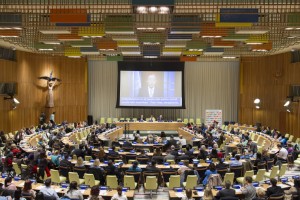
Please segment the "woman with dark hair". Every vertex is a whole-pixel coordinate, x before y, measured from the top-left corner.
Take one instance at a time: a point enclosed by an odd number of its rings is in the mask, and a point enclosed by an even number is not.
[[[14,192],[14,196],[13,200],[27,200],[25,198],[21,197],[21,195],[22,191],[19,189],[18,189]]]
[[[89,200],[102,200],[102,198],[103,197],[99,196],[100,192],[99,186],[93,186],[91,189]]]
[[[76,199],[83,200],[83,196],[80,190],[79,191],[77,187],[77,183],[76,181],[72,181],[70,184],[69,189],[65,195],[66,196],[70,198],[71,199]]]
[[[4,184],[5,188],[3,189],[8,190],[17,190],[17,188],[12,182],[12,178],[11,177],[7,177],[4,182]]]
[[[22,196],[26,196],[27,197],[31,196],[33,200],[36,196],[36,192],[33,190],[32,189],[32,182],[30,180],[26,180],[24,183],[24,186],[22,192]]]
[[[205,172],[205,177],[203,181],[203,185],[207,185],[207,183],[208,179],[211,174],[217,174],[217,172],[216,167],[214,163],[210,163],[209,167],[208,168]]]

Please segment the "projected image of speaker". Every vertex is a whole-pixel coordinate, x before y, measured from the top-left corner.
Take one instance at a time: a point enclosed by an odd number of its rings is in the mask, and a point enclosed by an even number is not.
[[[118,71],[118,94],[116,107],[136,107],[167,108],[185,108],[184,89],[184,64],[180,62],[120,62],[118,64],[119,73]]]

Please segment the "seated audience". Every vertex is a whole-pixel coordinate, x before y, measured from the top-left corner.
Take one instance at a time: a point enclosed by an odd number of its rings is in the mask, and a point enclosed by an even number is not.
[[[185,138],[183,138],[182,134],[181,136],[180,134],[178,143],[180,148],[185,148],[187,143]]]
[[[205,172],[205,177],[203,181],[203,185],[207,185],[207,183],[208,179],[211,174],[217,174],[217,171],[214,163],[210,163],[209,167],[208,168]]]
[[[40,191],[44,196],[45,198],[45,196],[49,197],[53,197],[57,199],[55,200],[59,200],[60,199],[57,194],[55,190],[51,188],[51,179],[47,179],[45,182],[45,187],[41,188]]]
[[[129,167],[128,171],[135,172],[142,172],[142,170],[139,166],[138,168],[138,163],[139,162],[135,161],[133,162],[131,167]]]
[[[115,146],[113,147],[117,146],[120,147],[121,146],[117,137],[116,137],[112,143],[112,147]]]
[[[4,181],[4,184],[5,188],[3,189],[8,190],[15,190],[13,191],[17,190],[17,188],[15,184],[13,183],[12,182],[12,178],[10,177],[6,177]]]
[[[245,197],[245,200],[251,200],[256,197],[256,189],[252,184],[252,177],[247,176],[246,178],[245,176],[244,183],[244,187],[241,188],[242,195],[243,193]]]
[[[217,171],[219,169],[227,169],[228,167],[228,165],[224,163],[222,158],[218,158],[218,162],[219,161],[217,165],[216,166]]]
[[[154,172],[159,172],[160,174],[161,170],[160,169],[156,167],[156,161],[151,161],[151,164],[146,166],[148,167],[145,168],[145,171]]]
[[[230,188],[231,186],[231,182],[228,180],[226,180],[225,183],[225,188],[217,193],[216,198],[219,199],[223,197],[235,197],[235,190]]]
[[[213,200],[214,199],[211,188],[207,187],[206,187],[204,191],[204,194],[202,200]]]
[[[24,183],[24,186],[22,192],[22,196],[31,197],[33,200],[36,196],[36,192],[32,189],[32,182],[30,180],[26,180]]]
[[[167,160],[171,160],[175,161],[175,156],[171,154],[171,151],[170,150],[167,150],[166,154],[167,153],[165,157],[164,158],[164,162],[167,162]]]
[[[279,186],[277,186],[277,180],[273,178],[270,179],[271,185],[271,187],[267,188],[266,195],[268,197],[269,197],[274,194],[282,194],[284,193],[281,187]]]
[[[76,181],[72,181],[69,186],[69,188],[65,195],[66,196],[70,198],[71,199],[76,199],[83,200],[83,196],[80,190],[79,191],[77,187],[77,183]]]
[[[130,139],[126,139],[126,142],[125,140],[122,146],[122,148],[132,148],[132,143],[128,140]]]
[[[111,200],[127,200],[127,199],[126,195],[122,193],[122,186],[118,186],[117,189],[117,193],[112,196]]]
[[[136,156],[138,157],[136,158],[149,158],[148,154],[147,156],[145,150],[141,150],[140,154]]]
[[[263,188],[258,188],[257,191],[257,197],[252,200],[266,200],[265,191]]]
[[[98,185],[96,185],[91,188],[89,200],[102,200],[102,197],[98,194],[100,194],[100,190]]]
[[[81,157],[84,158],[85,157],[84,146],[85,145],[80,144],[78,149],[74,149],[71,154],[73,155],[71,156],[76,155],[77,157]]]
[[[240,156],[239,155],[235,155],[235,160],[232,160],[230,163],[230,165],[231,167],[242,166],[242,163],[238,160],[240,160]]]
[[[153,156],[162,156],[162,153],[160,148],[156,148],[153,154]]]
[[[119,153],[115,151],[115,146],[113,146],[112,146],[110,151],[109,149],[109,154],[107,155],[111,156],[115,156],[113,157],[118,156],[119,156]]]
[[[199,152],[198,156],[198,160],[199,159],[207,160],[206,159],[208,155],[208,151],[207,153],[205,145],[202,145]]]
[[[65,153],[64,155],[64,159],[60,161],[60,166],[64,167],[68,167],[68,168],[72,169],[73,165],[72,164],[69,160],[69,154]]]
[[[78,157],[77,160],[76,165],[75,163],[75,167],[84,167],[83,158],[82,157]]]
[[[53,155],[51,155],[51,161],[56,168],[57,166],[58,168],[59,164],[60,159],[59,161],[60,157],[59,152],[57,149]]]
[[[177,151],[174,145],[173,146],[172,144],[170,153],[175,156],[176,159],[179,155],[178,152],[178,149]]]
[[[284,148],[283,148],[281,144],[277,144],[277,146],[279,150],[279,152],[275,155],[277,156],[277,160],[276,165],[279,165],[280,168],[282,163],[286,163],[287,161],[288,151]]]

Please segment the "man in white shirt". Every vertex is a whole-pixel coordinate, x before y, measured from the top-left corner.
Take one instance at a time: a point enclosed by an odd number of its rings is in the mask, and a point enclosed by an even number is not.
[[[45,187],[41,188],[40,192],[43,193],[44,196],[48,196],[48,197],[52,196],[50,197],[54,197],[57,199],[55,200],[59,200],[60,199],[57,194],[55,190],[51,188],[51,179],[47,179],[45,182]]]
[[[178,141],[181,148],[185,148],[186,146],[186,139],[182,137],[184,136],[180,135],[179,138],[179,140]]]
[[[111,200],[127,200],[127,199],[126,195],[122,193],[122,188],[123,187],[119,186],[117,188],[117,193],[113,195]]]
[[[282,144],[277,144],[277,146],[279,150],[279,152],[277,154],[277,160],[276,165],[279,165],[280,168],[282,163],[286,163],[287,161],[288,151],[284,148],[280,145]]]

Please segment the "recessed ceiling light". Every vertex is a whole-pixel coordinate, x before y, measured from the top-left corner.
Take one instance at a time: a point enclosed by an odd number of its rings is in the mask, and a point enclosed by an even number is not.
[[[147,11],[148,11],[146,7],[142,6],[138,6],[140,7],[137,7],[137,12],[143,14],[143,13],[147,13]]]
[[[291,27],[287,27],[287,28],[284,29],[286,30],[293,30],[295,28]]]
[[[245,44],[250,45],[260,45],[264,43],[259,42],[248,42]]]
[[[221,58],[228,59],[234,59],[238,57],[233,56],[224,56]]]
[[[149,8],[149,11],[152,13],[154,13],[158,11],[158,8],[153,6]]]
[[[256,109],[260,109],[260,106],[256,106],[255,105]]]
[[[144,56],[144,58],[152,58],[150,59],[158,58],[158,56]]]
[[[40,51],[53,51],[55,49],[50,48],[44,49],[46,48],[37,49]]]

